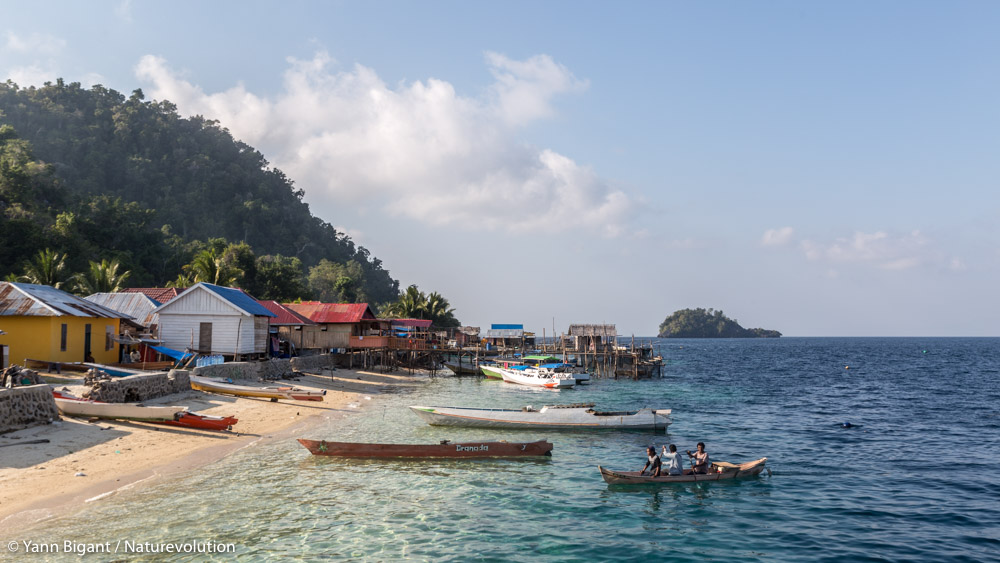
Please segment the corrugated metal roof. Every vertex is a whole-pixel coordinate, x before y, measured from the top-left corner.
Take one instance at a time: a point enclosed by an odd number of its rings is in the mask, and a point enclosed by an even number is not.
[[[392,326],[405,326],[419,328],[429,328],[433,322],[431,320],[417,319],[394,319],[390,322]]]
[[[123,293],[141,293],[161,304],[166,303],[180,294],[184,290],[176,288],[128,288],[121,291]]]
[[[315,323],[306,317],[273,300],[266,301],[262,300],[256,301],[277,316],[269,321],[271,326],[284,325],[315,325]]]
[[[524,333],[523,329],[491,329],[487,331],[486,338],[519,338],[523,337]]]
[[[304,302],[302,303],[286,303],[285,306],[317,323],[326,324],[356,323],[362,320],[378,320],[367,303],[349,304],[340,304],[313,302]]]
[[[125,314],[141,325],[147,328],[156,322],[157,315],[151,311],[162,304],[142,293],[136,292],[132,293],[98,293],[85,297],[86,300]]]
[[[131,318],[125,314],[75,296],[66,292],[49,286],[14,282],[0,282],[0,316],[68,316],[98,318]]]
[[[616,326],[613,324],[570,324],[568,336],[587,336],[616,337],[617,335]]]
[[[220,297],[241,311],[249,315],[258,316],[275,317],[276,315],[260,304],[252,297],[247,294],[240,289],[220,286],[204,282],[200,282],[183,291],[180,295],[169,302],[162,305],[156,309],[158,313],[186,295],[195,291],[206,290]]]

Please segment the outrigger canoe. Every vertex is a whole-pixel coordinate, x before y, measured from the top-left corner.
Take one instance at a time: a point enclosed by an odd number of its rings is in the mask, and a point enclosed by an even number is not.
[[[665,475],[654,477],[648,474],[642,475],[635,471],[615,471],[598,466],[602,476],[608,484],[659,484],[716,481],[755,476],[761,473],[765,468],[766,457],[757,460],[741,464],[736,464],[725,462],[718,462],[712,463],[708,474],[688,474],[675,476]]]
[[[298,439],[298,441],[314,455],[359,458],[507,458],[541,456],[550,456],[554,445],[546,440],[521,443],[501,441],[461,443],[452,443],[446,440],[438,444],[382,444],[331,442],[320,440]]]
[[[537,409],[527,406],[520,409],[484,409],[461,407],[444,407],[410,406],[413,412],[430,425],[470,427],[590,430],[595,429],[665,429],[671,422],[671,410],[644,408],[633,411],[597,411],[593,403],[561,405],[547,405]]]
[[[54,390],[53,394],[59,411],[65,415],[89,418],[136,421],[190,428],[221,431],[230,429],[239,421],[234,417],[221,417],[191,412],[182,406],[148,406],[132,403],[108,403],[81,398]]]
[[[280,399],[289,399],[307,401],[324,401],[323,396],[327,394],[325,390],[318,391],[301,389],[293,387],[255,387],[238,385],[199,376],[190,375],[190,383],[192,388],[208,392],[246,397],[266,398],[275,400]]]

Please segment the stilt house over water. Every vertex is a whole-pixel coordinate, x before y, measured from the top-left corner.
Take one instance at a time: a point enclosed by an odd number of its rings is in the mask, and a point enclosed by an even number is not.
[[[567,352],[584,352],[599,353],[612,350],[617,344],[617,337],[616,324],[570,324],[568,333],[563,338],[563,343]]]
[[[242,359],[265,356],[267,352],[269,319],[276,316],[241,290],[200,282],[153,311],[159,315],[160,325],[160,339],[165,347],[177,350],[189,350],[208,355],[222,355]]]

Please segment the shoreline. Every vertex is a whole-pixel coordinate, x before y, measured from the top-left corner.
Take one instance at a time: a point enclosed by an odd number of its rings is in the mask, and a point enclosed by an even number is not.
[[[90,502],[98,502],[147,482],[156,482],[221,460],[240,450],[267,441],[286,438],[334,417],[346,417],[366,406],[365,396],[375,401],[375,396],[418,385],[426,381],[421,375],[380,374],[366,371],[339,369],[335,371],[315,373],[298,372],[296,377],[285,382],[301,388],[327,390],[324,402],[279,401],[219,395],[193,390],[144,402],[151,405],[179,404],[205,414],[225,416],[234,415],[239,419],[232,432],[215,432],[136,422],[101,420],[94,423],[66,417],[52,424],[32,427],[0,435],[0,445],[14,444],[0,451],[0,528],[8,535],[48,519],[81,510]],[[18,444],[19,440],[28,440],[49,439],[45,444]]]

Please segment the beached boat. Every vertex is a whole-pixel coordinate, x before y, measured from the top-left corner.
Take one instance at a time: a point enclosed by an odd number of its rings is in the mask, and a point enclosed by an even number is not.
[[[192,388],[204,391],[223,394],[246,397],[277,399],[290,399],[308,401],[324,401],[323,396],[327,394],[325,390],[317,391],[300,389],[293,387],[256,387],[239,385],[194,375],[190,375],[190,383]]]
[[[57,408],[62,414],[86,418],[144,421],[174,421],[178,414],[187,410],[185,406],[146,406],[135,403],[107,403],[85,399],[57,391],[53,391]]]
[[[572,388],[576,383],[576,379],[572,375],[556,373],[543,373],[539,368],[535,368],[525,365],[511,367],[510,369],[498,368],[505,382],[531,386],[555,389]]]
[[[665,429],[671,422],[671,409],[656,409],[644,408],[633,411],[596,411],[593,404],[574,404],[570,405],[546,405],[537,410],[529,406],[519,409],[483,409],[460,407],[442,407],[410,406],[411,410],[428,424],[442,426],[502,428],[561,429],[583,430],[598,429]]]
[[[761,473],[765,468],[766,457],[757,460],[741,464],[736,464],[725,462],[718,462],[712,463],[707,474],[688,474],[675,476],[663,475],[654,477],[648,474],[640,476],[638,471],[615,471],[598,466],[602,476],[608,484],[659,484],[716,481],[755,476]]]
[[[552,444],[546,440],[522,443],[501,441],[485,442],[453,443],[446,440],[438,444],[383,444],[332,442],[320,440],[297,439],[314,455],[360,458],[506,458],[540,456],[551,456]]]
[[[231,416],[227,417],[214,416],[185,411],[178,414],[174,420],[160,421],[151,421],[152,423],[197,429],[222,431],[229,430],[238,422],[237,418]]]

